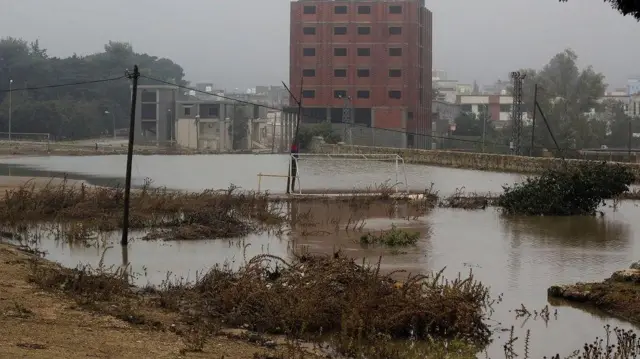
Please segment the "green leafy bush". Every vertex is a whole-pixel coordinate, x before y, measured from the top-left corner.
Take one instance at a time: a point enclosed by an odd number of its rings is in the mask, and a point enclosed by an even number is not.
[[[497,204],[507,214],[538,215],[594,215],[598,207],[606,199],[612,198],[629,190],[629,186],[634,180],[634,174],[623,165],[602,163],[590,163],[572,164],[562,169],[549,169],[537,177],[530,177],[524,182],[509,186],[503,186],[504,192],[498,199]]]

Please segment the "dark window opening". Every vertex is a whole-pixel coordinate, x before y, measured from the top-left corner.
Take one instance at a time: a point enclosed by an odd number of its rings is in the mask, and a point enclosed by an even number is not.
[[[392,14],[402,14],[402,6],[398,5],[392,5],[390,6],[389,7],[389,13]]]
[[[304,14],[316,14],[316,6],[304,6],[303,11]]]
[[[371,54],[371,49],[369,48],[358,48],[357,51],[357,55],[360,56],[370,56]]]
[[[390,56],[402,56],[402,48],[390,48],[388,51]]]
[[[310,99],[315,98],[315,90],[303,90],[302,93],[302,97],[305,98]]]
[[[347,27],[341,26],[337,27],[334,27],[334,35],[346,35],[347,33]]]
[[[389,35],[401,35],[402,33],[402,27],[392,26],[394,27],[389,27]]]
[[[316,28],[314,27],[303,27],[303,34],[306,35],[315,35],[316,33]]]
[[[334,56],[347,56],[347,49],[345,48],[334,48]]]
[[[358,27],[357,29],[358,35],[367,35],[371,34],[371,27],[365,26],[363,27]]]
[[[369,6],[358,6],[358,14],[371,14],[371,7]]]
[[[316,54],[316,49],[314,48],[304,48],[303,51],[303,56],[315,56]]]
[[[345,98],[347,95],[346,90],[335,90],[334,93],[334,98]]]
[[[303,69],[303,77],[315,77],[316,75],[316,70],[314,69]]]
[[[183,111],[185,116],[191,116],[191,107],[184,107],[184,111]]]
[[[218,117],[219,115],[219,108],[217,107],[209,107],[208,110],[208,116],[214,117]]]
[[[155,103],[151,104],[147,104],[143,103],[141,109],[141,119],[151,119],[155,120],[157,117],[156,118],[157,112],[157,107]]]
[[[370,70],[368,69],[358,69],[357,72],[357,76],[360,77],[369,77],[370,75]]]
[[[334,13],[337,14],[347,14],[347,6],[342,6],[343,5],[339,6],[335,6],[334,9]]]
[[[401,77],[402,75],[402,70],[400,69],[390,69],[389,72],[389,77]]]
[[[395,90],[390,90],[388,94],[390,99],[401,99],[402,95],[401,91]]]
[[[144,90],[143,90],[141,94],[141,102],[156,102],[156,91]]]
[[[334,69],[334,77],[347,77],[347,70],[345,69]]]
[[[359,90],[357,93],[357,97],[360,99],[369,99],[370,97],[370,91],[364,90]]]

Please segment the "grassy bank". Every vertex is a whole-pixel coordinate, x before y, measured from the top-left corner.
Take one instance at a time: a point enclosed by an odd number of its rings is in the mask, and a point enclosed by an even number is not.
[[[640,324],[640,270],[636,269],[628,269],[615,272],[611,277],[601,282],[591,283],[579,283],[568,285],[559,285],[553,286],[548,289],[548,295],[553,298],[560,298],[572,302],[584,304],[594,307],[616,317],[622,318],[636,324]]]

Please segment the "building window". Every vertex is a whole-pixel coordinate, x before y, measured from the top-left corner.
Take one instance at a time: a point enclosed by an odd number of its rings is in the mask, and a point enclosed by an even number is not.
[[[371,27],[366,26],[362,26],[357,28],[358,35],[367,35],[371,34]]]
[[[316,33],[316,28],[314,27],[303,27],[303,34],[306,35],[315,35]]]
[[[143,103],[141,106],[141,119],[146,120],[156,120],[157,118],[157,105],[154,103]]]
[[[360,77],[370,77],[370,70],[368,69],[358,69],[357,72],[357,76]]]
[[[388,51],[390,56],[402,56],[402,48],[389,48],[389,50]]]
[[[390,69],[389,72],[389,77],[401,77],[402,75],[402,70],[400,69]]]
[[[141,93],[141,102],[151,102],[155,103],[156,101],[156,91],[154,90],[143,90]]]
[[[193,109],[189,106],[190,107],[184,107],[184,111],[183,111],[185,116],[191,116],[191,109]]]
[[[335,6],[334,9],[334,14],[347,14],[347,6],[339,5],[341,6]]]
[[[316,14],[316,6],[304,6],[303,11],[304,14]]]
[[[511,109],[512,105],[508,104],[501,104],[500,107],[500,112],[511,112]]]
[[[337,26],[339,27],[334,27],[334,35],[346,35],[347,33],[347,27],[343,26]]]
[[[315,90],[303,90],[302,93],[302,97],[304,98],[311,99],[315,98]]]
[[[369,48],[358,48],[357,51],[357,55],[360,56],[370,56],[371,54],[371,49]]]
[[[389,13],[392,14],[402,14],[402,6],[398,5],[392,5],[390,6],[389,7]]]
[[[400,99],[402,98],[402,94],[401,91],[395,90],[390,90],[388,94],[390,99]]]
[[[357,91],[357,98],[362,99],[369,99],[370,97],[370,91],[366,90],[361,90]]]
[[[339,57],[347,56],[347,49],[345,48],[334,48],[334,56],[341,56]]]
[[[346,98],[347,94],[346,95],[346,90],[335,90],[334,93],[334,98]]]
[[[472,110],[472,105],[470,104],[464,104],[460,106],[460,110],[463,112],[471,112]]]
[[[209,107],[208,110],[208,116],[213,117],[218,117],[219,115],[219,108],[217,107]]]
[[[316,54],[316,49],[314,48],[303,48],[303,56],[315,56]]]
[[[314,69],[303,69],[302,73],[303,75],[303,77],[315,77],[316,75],[316,70]]]
[[[402,33],[402,27],[394,26],[390,27],[389,28],[389,35],[401,35]]]
[[[357,9],[358,14],[371,14],[371,6],[367,6],[361,5],[363,6],[358,6],[358,11]]]
[[[334,77],[347,77],[347,70],[345,69],[334,69]]]

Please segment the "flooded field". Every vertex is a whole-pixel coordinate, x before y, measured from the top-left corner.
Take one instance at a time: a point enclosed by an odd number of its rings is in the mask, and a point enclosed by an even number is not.
[[[47,257],[70,267],[85,263],[96,266],[103,255],[106,266],[129,264],[133,272],[138,273],[137,284],[159,284],[168,277],[190,279],[217,264],[229,263],[235,267],[257,254],[267,253],[287,258],[302,251],[330,254],[339,250],[352,257],[376,264],[382,255],[381,268],[385,273],[401,269],[412,273],[444,270],[447,278],[472,270],[479,280],[489,286],[494,297],[502,299],[495,305],[491,323],[495,331],[494,342],[487,350],[490,358],[504,358],[502,346],[507,339],[507,331],[513,324],[517,336],[523,338],[527,329],[531,330],[530,357],[550,356],[556,353],[567,354],[604,333],[602,327],[606,324],[627,328],[631,325],[596,312],[577,309],[558,302],[548,303],[546,289],[553,284],[599,281],[640,258],[640,246],[636,240],[640,231],[638,202],[623,201],[617,209],[603,207],[603,217],[503,217],[494,209],[471,211],[437,208],[426,214],[415,213],[408,205],[378,206],[355,210],[345,205],[301,203],[288,205],[285,210],[290,218],[312,217],[325,225],[304,230],[297,229],[280,237],[258,234],[236,239],[164,242],[134,239],[125,250],[118,245],[119,233],[104,237],[95,246],[71,245],[52,240],[45,232],[38,246],[48,253]],[[238,156],[137,157],[134,173],[139,185],[146,176],[154,180],[154,185],[180,189],[223,188],[233,183],[247,189],[255,189],[256,172],[272,173],[286,168],[287,156]],[[70,177],[90,180],[96,183],[119,180],[122,176],[123,156],[51,158],[3,159],[2,173],[22,176],[73,173]],[[464,185],[468,191],[498,192],[502,184],[520,180],[520,175],[478,172],[407,165],[408,182],[413,189],[423,189],[431,183],[442,193],[450,193]],[[304,183],[317,188],[355,186],[359,180],[384,181],[390,176],[392,165],[367,163],[349,167],[354,175],[336,179],[336,173],[347,170],[334,164],[307,168]],[[390,228],[391,224],[421,233],[417,246],[397,249],[361,245],[358,240],[363,233]],[[550,304],[550,321],[539,318],[517,319],[514,310],[522,306],[539,312]],[[269,185],[277,193],[281,185],[274,182]],[[354,225],[345,231],[345,217]],[[344,219],[339,225],[335,225],[335,217]],[[521,348],[525,345],[520,339],[515,346]],[[140,238],[144,233],[137,232],[133,236]],[[408,273],[399,273],[400,279]]]

